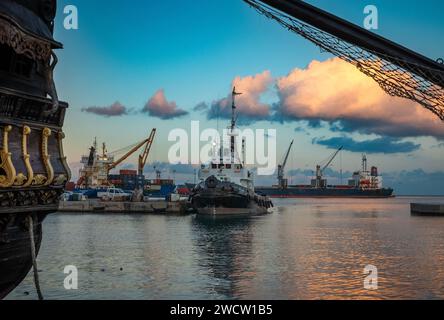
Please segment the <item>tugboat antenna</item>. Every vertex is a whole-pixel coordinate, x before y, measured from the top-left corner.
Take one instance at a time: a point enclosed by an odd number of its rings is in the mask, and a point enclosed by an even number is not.
[[[241,95],[243,93],[240,93],[236,92],[236,88],[234,87],[233,86],[232,99],[232,115],[231,130],[233,131],[235,129],[236,121],[237,120],[235,112],[236,108],[235,99],[237,95]]]
[[[230,139],[231,145],[231,164],[234,164],[235,150],[235,141],[234,132],[236,124],[237,119],[235,111],[236,109],[235,99],[237,95],[241,95],[243,93],[240,93],[236,92],[236,88],[234,87],[233,86],[232,99],[232,112],[231,131],[231,135]]]

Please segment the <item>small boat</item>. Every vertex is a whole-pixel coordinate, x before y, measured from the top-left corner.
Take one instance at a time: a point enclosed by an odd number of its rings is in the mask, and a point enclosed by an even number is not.
[[[425,216],[440,216],[444,217],[444,204],[437,204],[415,203],[411,203],[411,213],[412,215]]]
[[[244,167],[245,162],[240,160],[236,151],[236,132],[235,98],[237,94],[234,88],[232,95],[232,120],[229,128],[230,144],[230,148],[229,152],[224,152],[223,148],[218,148],[219,154],[207,165],[203,164],[198,173],[199,183],[192,190],[190,196],[190,201],[192,206],[198,215],[224,216],[233,215],[244,215],[267,214],[274,204],[265,196],[255,193],[253,177],[251,172]],[[221,155],[229,153],[229,160],[223,158]]]

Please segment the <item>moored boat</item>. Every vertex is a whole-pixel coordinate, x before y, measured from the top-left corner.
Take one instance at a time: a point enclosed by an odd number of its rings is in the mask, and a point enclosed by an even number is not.
[[[412,215],[423,216],[437,216],[444,217],[444,203],[411,203],[410,208],[411,206],[411,213]]]
[[[215,156],[209,164],[203,164],[198,173],[199,183],[191,190],[190,201],[193,208],[201,215],[223,216],[232,215],[246,215],[263,214],[267,213],[273,204],[267,197],[257,194],[254,189],[254,180],[251,172],[245,168],[245,162],[240,159],[239,154],[236,149],[236,135],[235,130],[236,126],[235,103],[235,98],[237,94],[234,88],[232,95],[232,120],[229,129],[230,149],[225,152],[222,147],[218,148],[219,155],[214,151]],[[223,157],[224,154],[229,154],[229,159]]]

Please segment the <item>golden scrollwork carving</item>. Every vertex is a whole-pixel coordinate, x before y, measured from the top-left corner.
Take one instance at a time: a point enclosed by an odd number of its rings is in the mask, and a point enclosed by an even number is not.
[[[0,187],[7,188],[13,186],[16,178],[16,170],[12,162],[11,155],[9,151],[9,134],[12,130],[12,126],[8,125],[3,128],[3,143],[2,148],[0,151],[1,162],[0,167],[2,171],[0,175]]]
[[[28,126],[24,126],[23,128],[22,137],[22,155],[25,165],[27,172],[27,176],[22,173],[18,174],[15,181],[14,186],[24,187],[28,187],[32,184],[34,176],[34,173],[31,164],[30,160],[30,156],[28,152],[28,139],[31,132],[31,130]]]
[[[15,186],[23,186],[28,179],[27,176],[22,173],[18,173],[15,179],[14,187]]]
[[[47,177],[41,174],[38,174],[34,176],[33,180],[32,185],[38,186],[40,185],[44,185],[47,180]]]
[[[51,156],[48,151],[48,140],[52,133],[51,129],[47,128],[44,128],[42,134],[42,158],[44,165],[46,169],[46,177],[47,179],[44,185],[46,186],[51,185],[54,179],[54,171],[50,161]]]
[[[61,186],[65,184],[68,180],[66,175],[62,174],[60,175],[58,175],[55,179],[54,177],[53,185],[57,186]]]
[[[71,171],[69,167],[67,162],[67,158],[64,154],[63,144],[63,140],[65,137],[65,135],[61,130],[58,134],[58,143],[60,155],[60,159],[65,170],[66,174],[66,182],[70,181],[71,179]]]

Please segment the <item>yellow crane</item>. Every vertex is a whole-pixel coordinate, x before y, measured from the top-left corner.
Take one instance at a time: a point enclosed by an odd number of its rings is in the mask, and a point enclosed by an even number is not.
[[[108,166],[107,171],[109,175],[110,171],[114,169],[138,150],[142,147],[145,146],[143,153],[139,155],[138,168],[138,174],[141,175],[143,174],[143,171],[149,154],[156,134],[157,129],[155,128],[154,128],[148,138],[139,143],[124,155],[120,158]]]
[[[156,133],[156,129],[153,129],[147,142],[145,145],[145,147],[143,153],[139,155],[138,162],[138,173],[139,175],[143,175],[144,168],[146,164],[148,156],[150,152],[154,138]]]

